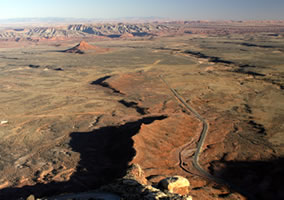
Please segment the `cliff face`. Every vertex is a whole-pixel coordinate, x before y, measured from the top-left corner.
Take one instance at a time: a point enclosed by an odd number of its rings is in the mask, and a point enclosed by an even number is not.
[[[223,22],[190,21],[172,21],[174,22],[138,23],[112,23],[90,24],[74,24],[59,26],[38,26],[18,28],[13,29],[9,28],[3,28],[0,32],[0,40],[25,41],[55,40],[58,39],[63,40],[73,38],[108,38],[112,39],[114,38],[143,37],[162,36],[166,35],[171,36],[176,35],[199,34],[212,34],[227,35],[233,33],[241,33],[239,34],[248,33],[271,32],[283,35],[284,29],[284,25],[283,21],[263,22],[261,24],[258,22],[235,22],[231,21]]]
[[[31,193],[25,200],[59,200],[72,199],[77,200],[87,199],[118,200],[135,200],[139,199],[148,200],[166,200],[170,199],[179,200],[192,200],[192,197],[188,193],[189,186],[190,184],[188,180],[180,176],[170,177],[168,179],[164,179],[159,185],[153,186],[151,184],[147,184],[147,181],[144,172],[138,164],[132,164],[128,169],[125,176],[110,183],[101,187],[97,190],[87,191],[83,193],[77,193],[63,194],[51,197],[46,197],[38,199]],[[187,191],[183,194],[178,194],[182,191]]]
[[[0,39],[5,40],[13,40],[17,41],[26,40],[33,40],[38,39],[40,40],[62,38],[60,39],[77,38],[89,38],[98,37],[115,38],[130,36],[128,37],[137,36],[149,36],[163,32],[169,31],[170,27],[165,25],[147,24],[127,24],[119,23],[117,24],[109,24],[87,25],[79,24],[57,27],[34,27],[19,29],[8,29],[0,31]]]

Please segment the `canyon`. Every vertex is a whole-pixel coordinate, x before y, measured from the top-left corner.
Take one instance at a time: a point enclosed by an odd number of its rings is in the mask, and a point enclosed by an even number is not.
[[[284,199],[280,181],[283,176],[284,135],[284,21],[226,21],[220,22],[198,21],[167,21],[169,22],[72,24],[42,27],[38,25],[19,25],[15,28],[8,26],[0,29],[0,199],[14,199],[27,198],[31,193],[39,198],[62,194],[86,192],[99,189],[124,177],[130,165],[140,165],[146,180],[145,185],[157,186],[162,179],[177,175],[187,178],[190,183],[189,194],[194,199]]]

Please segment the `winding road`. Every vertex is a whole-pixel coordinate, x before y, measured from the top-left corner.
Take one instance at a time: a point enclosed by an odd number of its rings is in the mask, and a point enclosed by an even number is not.
[[[208,132],[209,125],[205,119],[196,111],[189,105],[186,102],[181,95],[179,95],[175,89],[171,88],[171,87],[168,82],[164,79],[162,75],[158,76],[166,85],[171,91],[174,95],[185,107],[189,112],[194,114],[194,116],[202,122],[203,126],[202,130],[200,134],[199,141],[198,140],[196,151],[195,151],[192,163],[195,169],[199,172],[202,177],[209,179],[216,182],[217,183],[228,186],[231,189],[240,192],[251,200],[255,199],[251,194],[235,185],[225,180],[218,177],[212,175],[202,168],[199,162],[199,158]],[[187,145],[179,152],[180,166],[182,170],[188,173],[193,174],[185,168],[183,166],[182,155],[182,151],[184,151]]]
[[[218,182],[221,180],[217,180],[217,179],[202,168],[199,162],[199,157],[202,150],[203,145],[207,135],[209,125],[203,117],[189,105],[186,102],[173,88],[172,89],[168,82],[164,79],[162,75],[160,75],[161,80],[163,81],[172,92],[177,99],[183,104],[188,111],[194,114],[194,116],[202,122],[203,126],[200,136],[195,153],[194,154],[193,161],[193,165],[198,171],[201,175]],[[187,173],[189,171],[187,170],[186,170],[182,167]],[[182,161],[181,164],[182,166]]]

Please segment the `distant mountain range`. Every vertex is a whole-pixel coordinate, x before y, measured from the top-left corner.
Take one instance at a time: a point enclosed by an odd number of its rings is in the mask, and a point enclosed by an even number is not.
[[[277,36],[280,35],[282,36],[284,32],[284,21],[221,21],[217,22],[203,21],[156,21],[156,18],[145,18],[149,20],[144,22],[139,18],[132,18],[120,19],[104,22],[103,20],[93,21],[91,20],[82,22],[78,19],[56,18],[31,18],[27,19],[20,19],[20,22],[16,19],[5,21],[11,23],[3,24],[0,23],[0,41],[14,41],[18,42],[23,41],[28,41],[37,42],[43,40],[62,40],[76,38],[76,39],[87,38],[102,38],[107,39],[141,37],[147,37],[151,38],[159,36],[169,36],[189,34],[209,34],[228,35],[233,33],[238,34],[262,32],[273,33]]]
[[[133,37],[137,36],[140,37],[157,35],[163,32],[168,33],[170,28],[168,26],[160,24],[142,23],[133,24],[127,23],[113,23],[91,24],[82,24],[79,23],[75,24],[56,26],[33,26],[29,27],[21,26],[13,28],[4,28],[4,30],[0,30],[0,40],[14,40],[18,42],[23,40],[36,41],[49,39],[53,39],[80,38],[106,37],[109,38],[129,37]]]

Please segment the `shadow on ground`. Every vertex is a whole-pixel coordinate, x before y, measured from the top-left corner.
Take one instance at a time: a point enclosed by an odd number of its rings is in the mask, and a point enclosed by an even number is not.
[[[277,200],[284,199],[284,189],[283,185],[284,169],[284,158],[280,158],[275,160],[263,161],[231,161],[227,162],[221,161],[216,161],[211,164],[211,169],[215,168],[214,173],[233,185],[235,191],[242,194],[248,198],[248,200],[254,199],[261,200],[265,200],[270,199]],[[219,197],[226,197],[226,195],[222,195]]]
[[[162,120],[166,118],[166,116],[156,116],[152,117],[146,117],[136,121],[127,123],[120,126],[114,126],[104,127],[88,132],[74,132],[70,134],[71,140],[69,141],[73,151],[80,153],[80,161],[78,164],[76,171],[68,182],[53,182],[46,184],[39,183],[33,186],[25,186],[21,188],[7,188],[0,191],[0,199],[7,199],[11,200],[14,199],[25,198],[31,194],[33,194],[38,197],[50,196],[63,193],[79,192],[91,190],[108,183],[116,179],[124,176],[128,167],[128,163],[132,160],[136,153],[133,144],[132,136],[138,133],[142,124],[150,124],[157,120]]]

